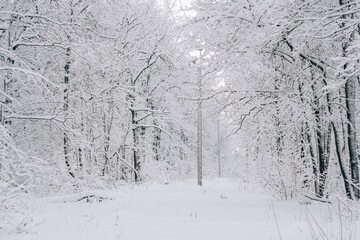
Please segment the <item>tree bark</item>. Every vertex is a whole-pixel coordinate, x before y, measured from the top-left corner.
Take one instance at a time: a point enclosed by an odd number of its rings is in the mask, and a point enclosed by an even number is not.
[[[359,199],[360,195],[359,186],[360,188],[359,179],[359,159],[357,149],[356,121],[356,106],[355,102],[356,98],[356,84],[357,76],[351,76],[346,79],[345,88],[345,92],[347,112],[347,116],[348,124],[347,122],[348,144],[349,156],[350,160],[351,180],[353,188],[355,198]],[[349,48],[354,40],[356,34],[355,29],[350,35],[348,39],[343,43],[343,57],[348,57],[349,53],[348,47]],[[341,28],[345,28],[346,24],[345,20],[348,19],[353,20],[356,14],[352,13],[350,14],[345,14],[340,17],[345,21],[341,24]],[[350,3],[355,2],[352,0],[339,0],[340,7]],[[344,65],[344,71],[348,70],[347,69],[347,64]],[[350,5],[344,10],[350,10]]]
[[[202,68],[198,67],[198,95],[199,97],[198,102],[197,121],[197,182],[198,186],[202,186],[202,136],[202,110],[202,99],[201,101],[202,93],[201,73],[201,69]]]
[[[359,200],[359,172],[358,165],[359,159],[357,151],[357,146],[356,123],[356,108],[355,101],[356,97],[355,93],[356,89],[356,80],[354,77],[350,77],[347,81],[345,85],[347,114],[348,124],[347,123],[348,141],[348,145],[350,161],[351,176],[351,180],[353,185],[354,197]]]
[[[333,129],[335,145],[335,149],[336,155],[337,156],[340,169],[343,178],[346,194],[346,195],[349,199],[353,199],[352,194],[353,196],[352,191],[350,183],[350,179],[348,175],[348,171],[344,162],[344,159],[342,158],[341,145],[340,143],[341,141],[338,130],[334,122],[331,123]]]
[[[65,72],[64,81],[64,101],[63,110],[65,115],[68,115],[69,107],[69,85],[70,65],[70,48],[66,48],[66,62],[64,68]],[[68,172],[71,177],[75,177],[75,176],[71,169],[70,160],[70,149],[69,138],[67,133],[65,129],[63,135],[63,140],[64,156],[65,162]]]
[[[136,114],[135,110],[131,110],[132,123],[133,129],[132,127],[133,139],[133,166],[136,171],[134,171],[134,174],[135,182],[139,182],[141,180],[140,177],[139,175],[138,177],[138,172],[140,171],[141,165],[140,167],[139,148],[139,130],[136,126]]]

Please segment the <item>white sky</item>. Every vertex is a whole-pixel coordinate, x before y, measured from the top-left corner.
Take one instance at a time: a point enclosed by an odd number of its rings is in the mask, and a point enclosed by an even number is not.
[[[192,6],[191,5],[191,2],[194,0],[159,0],[159,3],[164,6],[175,6],[173,7],[181,9],[181,4],[184,8]]]

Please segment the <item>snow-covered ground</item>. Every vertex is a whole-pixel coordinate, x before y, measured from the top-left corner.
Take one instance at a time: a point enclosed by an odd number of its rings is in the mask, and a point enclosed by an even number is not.
[[[221,180],[205,181],[203,187],[197,187],[195,181],[178,182],[166,185],[150,184],[120,187],[118,190],[89,192],[75,195],[39,199],[34,202],[32,212],[32,221],[27,225],[28,232],[16,235],[1,237],[7,240],[19,239],[24,240],[34,239],[39,240],[111,240],[115,239],[134,240],[232,240],[251,240],[281,239],[297,240],[314,239],[312,234],[317,234],[317,239],[340,239],[341,233],[347,239],[360,239],[360,234],[356,233],[356,225],[360,222],[353,217],[350,221],[344,217],[343,207],[312,202],[282,201],[273,199],[266,193],[243,188],[239,182],[227,179]],[[89,200],[76,201],[87,195],[95,195]]]

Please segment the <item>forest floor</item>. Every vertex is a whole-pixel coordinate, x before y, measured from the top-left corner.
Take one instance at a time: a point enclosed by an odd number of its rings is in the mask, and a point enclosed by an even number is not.
[[[339,204],[328,204],[306,201],[288,201],[276,200],[263,191],[246,188],[236,180],[224,179],[210,181],[205,181],[203,187],[197,187],[195,181],[178,182],[165,185],[153,184],[146,184],[120,187],[116,190],[84,192],[80,194],[38,199],[34,201],[32,212],[32,222],[27,225],[27,231],[17,235],[3,236],[5,240],[27,240],[31,239],[42,240],[113,240],[117,239],[130,240],[233,240],[256,240],[277,239],[288,240],[323,239],[360,239],[360,233],[356,233],[356,226],[359,230],[359,220],[354,217],[348,217],[344,215],[353,215],[349,208]]]

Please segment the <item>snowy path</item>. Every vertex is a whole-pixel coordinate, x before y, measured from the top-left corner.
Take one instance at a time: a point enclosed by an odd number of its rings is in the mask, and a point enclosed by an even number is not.
[[[320,216],[320,209],[326,210],[326,204],[314,204],[308,205],[291,202],[273,200],[265,194],[242,190],[237,183],[229,180],[223,180],[214,182],[205,182],[204,188],[199,188],[190,182],[167,185],[153,185],[129,187],[122,187],[117,191],[98,192],[98,194],[112,196],[112,200],[108,200],[101,202],[63,202],[62,198],[47,199],[39,201],[34,205],[34,225],[29,233],[5,239],[68,240],[86,240],[99,239],[110,240],[114,239],[135,240],[213,240],[280,239],[274,215],[275,214],[282,239],[298,240],[312,239],[306,219],[307,219],[309,209],[314,216]]]

